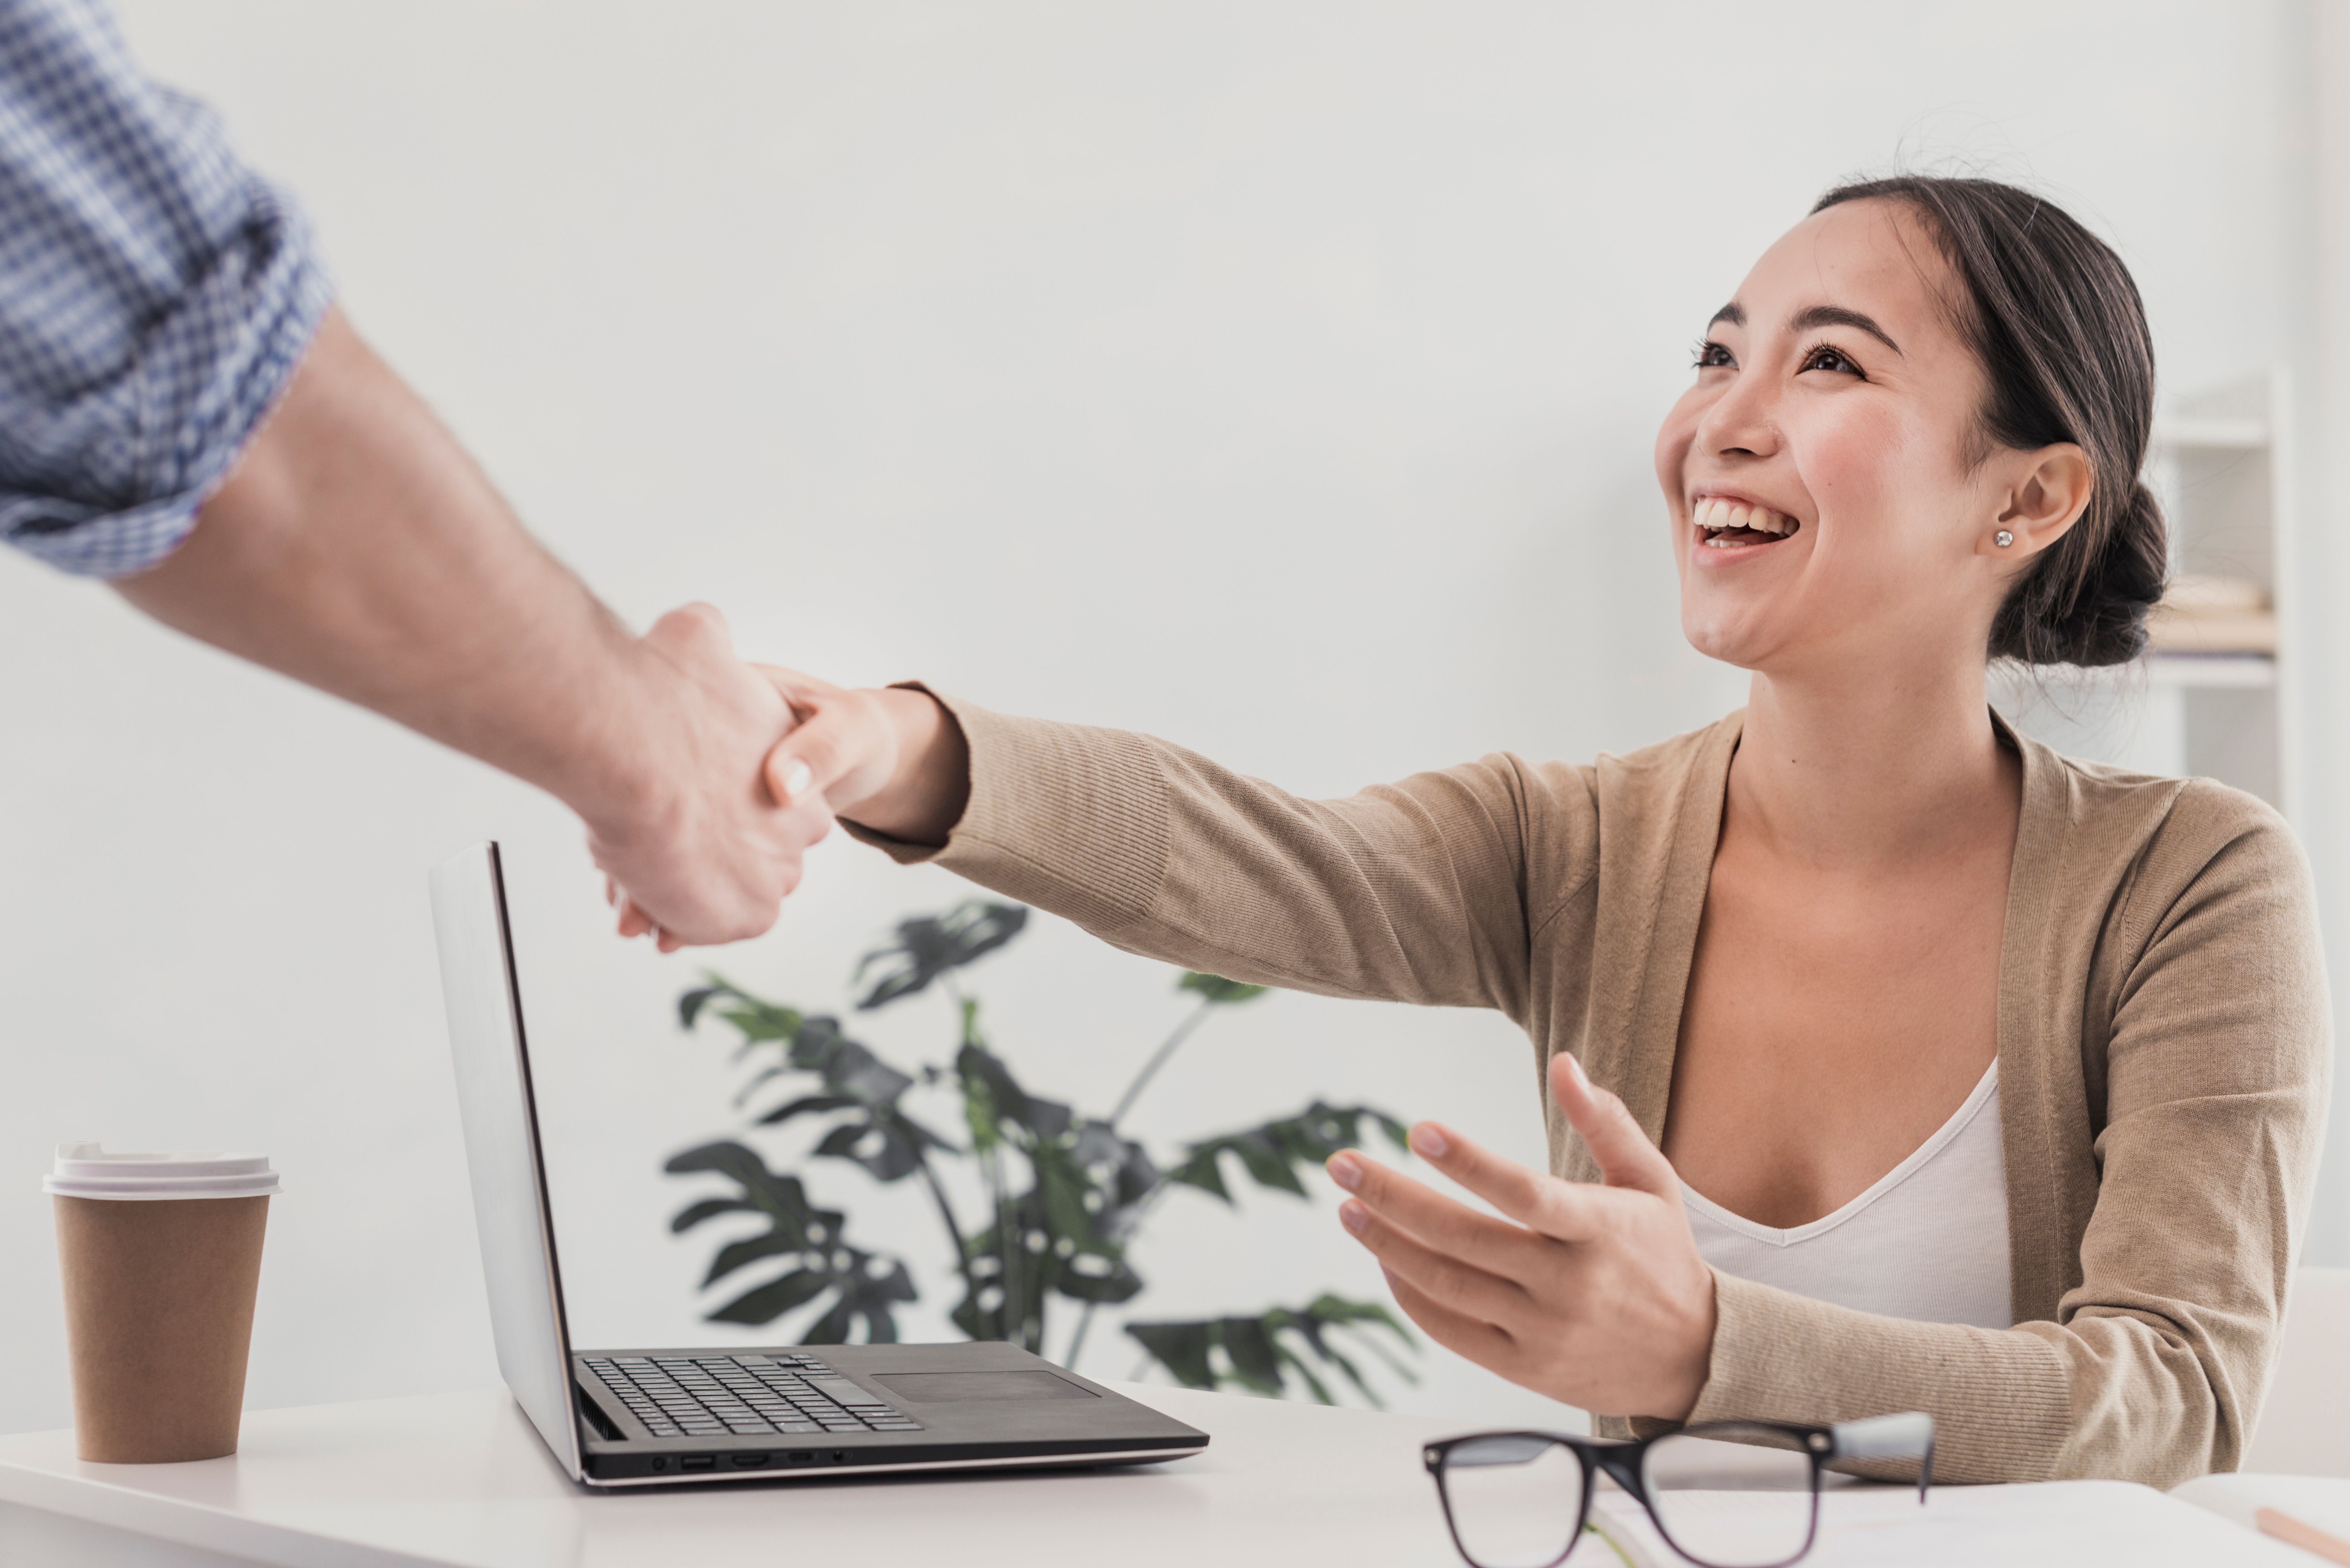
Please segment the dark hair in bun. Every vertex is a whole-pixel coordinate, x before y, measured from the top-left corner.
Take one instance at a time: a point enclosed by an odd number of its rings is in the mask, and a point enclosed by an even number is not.
[[[2036,664],[2112,665],[2136,659],[2147,645],[2147,613],[2161,597],[2168,568],[2168,529],[2159,504],[2139,479],[2151,431],[2155,388],[2152,344],[2138,291],[2121,258],[2067,213],[2025,190],[1987,180],[1910,175],[1840,185],[1820,199],[1813,212],[1863,199],[1900,202],[1924,221],[1964,287],[1959,324],[1986,370],[1990,389],[1981,419],[1985,456],[1995,446],[2026,451],[2068,441],[2083,449],[2095,471],[2092,495],[2082,519],[2016,582],[1991,624],[1989,654]]]

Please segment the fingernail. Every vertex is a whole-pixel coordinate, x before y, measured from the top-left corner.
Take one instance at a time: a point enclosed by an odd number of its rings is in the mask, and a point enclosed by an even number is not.
[[[806,789],[812,781],[812,771],[804,761],[794,759],[785,763],[782,771],[781,782],[785,801],[795,799]]]
[[[1571,1075],[1578,1085],[1587,1090],[1591,1087],[1591,1083],[1580,1063],[1579,1058],[1570,1053],[1566,1057]]]
[[[1450,1141],[1434,1124],[1423,1123],[1411,1129],[1409,1139],[1409,1147],[1424,1158],[1440,1159],[1452,1152]]]
[[[1367,1227],[1369,1218],[1368,1210],[1360,1203],[1350,1199],[1340,1206],[1339,1216],[1343,1225],[1353,1234],[1359,1236]]]
[[[1359,1188],[1363,1179],[1363,1172],[1359,1164],[1350,1154],[1342,1152],[1332,1157],[1326,1163],[1326,1168],[1333,1179],[1345,1189],[1351,1191]]]

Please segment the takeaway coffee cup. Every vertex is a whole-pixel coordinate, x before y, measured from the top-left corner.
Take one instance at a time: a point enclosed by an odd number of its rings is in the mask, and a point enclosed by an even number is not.
[[[267,1206],[278,1181],[265,1157],[197,1153],[105,1153],[98,1143],[59,1144],[53,1171],[42,1183],[53,1199],[66,1303],[78,1453],[84,1460],[123,1463],[173,1462],[222,1457],[235,1452]]]

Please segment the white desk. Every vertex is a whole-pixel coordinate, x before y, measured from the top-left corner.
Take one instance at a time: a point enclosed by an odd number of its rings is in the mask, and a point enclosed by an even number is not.
[[[102,1466],[76,1460],[69,1432],[0,1438],[0,1562],[15,1568],[217,1568],[256,1562],[291,1568],[384,1568],[428,1563],[482,1568],[769,1568],[799,1563],[982,1568],[1096,1563],[1110,1568],[1165,1565],[1443,1568],[1458,1563],[1417,1450],[1424,1438],[1455,1429],[1450,1423],[1133,1386],[1124,1390],[1212,1435],[1211,1447],[1199,1458],[1128,1470],[753,1485],[608,1497],[587,1494],[565,1480],[503,1389],[247,1414],[237,1457],[179,1466]],[[2000,1564],[2259,1564],[2315,1568],[2315,1560],[2142,1488],[2033,1488]],[[1923,1560],[1932,1540],[1828,1531],[1806,1568],[1875,1562]],[[1995,1500],[1991,1488],[1937,1492],[1939,1522],[1952,1527]],[[1609,1568],[1599,1542],[1586,1542],[1574,1568]]]

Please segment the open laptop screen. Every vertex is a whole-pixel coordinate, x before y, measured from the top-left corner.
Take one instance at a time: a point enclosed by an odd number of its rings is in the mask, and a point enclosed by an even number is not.
[[[518,1403],[575,1480],[583,1476],[565,1318],[497,846],[484,842],[434,867],[430,880],[443,991],[495,1348],[501,1374]]]

